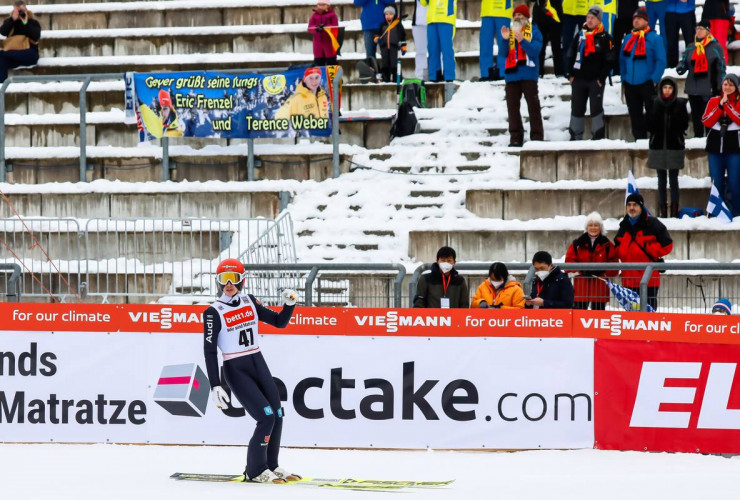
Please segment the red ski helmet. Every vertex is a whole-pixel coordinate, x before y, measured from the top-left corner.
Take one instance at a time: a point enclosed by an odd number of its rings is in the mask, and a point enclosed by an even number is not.
[[[223,292],[223,288],[229,281],[240,291],[242,290],[245,277],[245,272],[244,265],[239,260],[230,258],[222,261],[218,266],[216,272],[216,282],[220,296]]]

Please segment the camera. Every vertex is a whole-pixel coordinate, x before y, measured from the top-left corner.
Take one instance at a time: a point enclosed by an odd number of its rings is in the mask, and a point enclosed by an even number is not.
[[[27,15],[27,13],[25,9],[19,9],[19,16],[21,19],[25,19]]]

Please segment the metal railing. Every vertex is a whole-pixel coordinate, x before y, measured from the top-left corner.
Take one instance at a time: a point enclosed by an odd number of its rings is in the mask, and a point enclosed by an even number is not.
[[[720,297],[728,298],[733,304],[740,302],[740,262],[727,263],[681,262],[652,263],[586,264],[554,262],[555,265],[568,272],[589,271],[613,271],[634,270],[642,272],[639,284],[640,310],[646,311],[649,301],[648,282],[655,272],[666,271],[660,275],[660,286],[657,293],[658,308],[659,312],[670,312],[703,313],[710,312],[713,304]],[[456,263],[455,268],[467,279],[471,298],[481,281],[486,278],[490,264],[482,263]],[[534,267],[529,263],[505,263],[511,274],[521,276],[525,293],[529,293],[534,279]],[[422,273],[430,268],[431,264],[424,264],[417,268],[410,279],[409,285],[408,306],[412,307],[417,285]],[[606,298],[607,309],[622,309],[612,295]],[[621,284],[621,277],[609,278],[617,284]],[[601,296],[589,298],[601,300]]]
[[[21,287],[21,267],[19,264],[9,263],[0,263],[0,271],[5,275],[5,279],[3,281],[5,285],[5,297],[7,302],[20,302],[22,294]],[[11,272],[10,278],[7,276],[7,272]]]
[[[49,75],[9,76],[0,87],[0,183],[6,181],[7,164],[5,147],[6,141],[5,100],[7,89],[11,83],[36,83],[70,81],[82,83],[79,92],[79,112],[80,116],[79,129],[79,176],[80,182],[87,182],[87,93],[90,83],[94,81],[117,80],[124,80],[124,73],[100,73],[96,74]],[[332,129],[331,140],[333,149],[332,158],[333,177],[337,178],[340,174],[339,138],[339,89],[343,73],[339,66],[333,82],[332,103],[332,109],[337,111],[332,113]],[[170,146],[168,137],[163,137],[160,141],[162,149],[162,181],[170,181]],[[248,150],[247,159],[247,180],[252,181],[255,177],[255,166],[254,139],[247,139]],[[284,68],[256,68],[225,70],[221,73],[251,73],[266,74],[280,72],[288,69]]]
[[[24,296],[47,298],[52,296],[61,301],[72,301],[98,296],[103,302],[153,300],[170,295],[215,294],[212,273],[219,261],[226,258],[242,258],[246,263],[279,264],[296,262],[291,218],[287,212],[276,221],[262,218],[248,219],[163,219],[106,218],[90,219],[83,223],[84,229],[76,219],[0,219],[0,236],[5,244],[0,249],[0,261],[23,265],[22,292]]]

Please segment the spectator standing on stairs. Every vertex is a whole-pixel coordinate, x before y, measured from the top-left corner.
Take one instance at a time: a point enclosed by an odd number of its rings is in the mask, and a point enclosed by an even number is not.
[[[606,31],[602,21],[603,10],[598,5],[594,5],[589,10],[582,30],[571,46],[568,53],[568,65],[566,69],[572,89],[571,106],[571,115],[569,129],[571,140],[581,140],[584,135],[586,104],[590,103],[591,121],[591,135],[594,140],[605,138],[605,125],[603,107],[603,100],[605,84],[615,60],[616,56],[611,37]]]
[[[313,34],[313,38],[314,66],[337,65],[337,51],[333,46],[331,37],[328,32],[329,29],[336,29],[338,26],[338,18],[334,10],[330,5],[329,0],[318,0],[317,5],[309,21],[308,31]]]
[[[513,12],[513,19],[510,28],[503,27],[501,31],[504,38],[508,40],[505,56],[505,92],[508,115],[508,125],[510,136],[510,147],[522,147],[524,137],[524,129],[520,109],[520,102],[523,95],[527,103],[529,114],[531,140],[539,141],[544,140],[544,131],[538,92],[539,66],[539,55],[542,48],[542,36],[536,25],[530,23],[530,12],[525,3],[516,7]]]
[[[420,0],[415,0],[412,24],[412,34],[414,42],[415,54],[415,77],[420,80],[424,81],[428,81],[429,77],[428,66],[427,41],[427,8],[421,4]]]
[[[702,12],[701,20],[710,22],[711,32],[714,37],[719,43],[723,50],[726,64],[730,64],[728,56],[727,47],[730,25],[733,16],[730,12],[729,0],[705,0]]]
[[[533,22],[539,29],[543,37],[543,44],[540,52],[539,71],[540,78],[545,75],[545,70],[544,66],[547,44],[551,45],[553,69],[556,76],[564,76],[566,73],[564,69],[564,59],[562,49],[562,24],[561,20],[563,15],[562,4],[562,0],[537,0],[533,3],[532,10],[532,18]]]
[[[694,137],[705,137],[705,128],[702,122],[702,116],[711,97],[721,94],[721,88],[726,69],[724,57],[721,47],[713,37],[710,31],[710,25],[708,21],[701,21],[696,27],[694,43],[687,44],[686,50],[681,61],[676,69],[679,75],[688,72],[685,85],[685,92],[688,96],[691,112],[694,133]]]
[[[668,8],[665,19],[667,63],[667,67],[674,68],[679,64],[679,31],[682,33],[686,48],[690,46],[695,33],[696,24],[695,9],[695,0],[668,0]]]
[[[648,24],[648,14],[644,8],[640,8],[633,14],[633,29],[623,40],[620,55],[620,72],[633,135],[635,139],[647,139],[646,114],[650,113],[655,95],[655,87],[660,81],[666,66],[666,59],[664,43],[657,34],[652,31]]]
[[[504,66],[504,59],[503,55],[506,51],[507,41],[501,34],[501,28],[510,26],[512,11],[512,0],[481,0],[481,26],[479,39],[480,45],[480,56],[479,61],[482,81],[493,81],[501,79]],[[494,39],[498,47],[497,54],[494,58]]]
[[[407,48],[406,41],[406,33],[404,28],[394,6],[390,5],[386,7],[384,12],[385,20],[380,26],[374,39],[379,46],[382,60],[381,69],[383,82],[397,82],[397,66],[399,50],[404,56]]]
[[[453,43],[457,10],[457,0],[420,0],[422,6],[427,7],[427,39],[429,58],[429,77],[431,81],[436,82],[446,81],[450,82],[456,79],[456,67]]]
[[[0,25],[0,33],[7,38],[3,42],[3,50],[0,54],[0,82],[4,82],[8,78],[8,70],[22,66],[31,66],[37,64],[39,57],[38,45],[41,35],[41,25],[27,9],[24,1],[19,0],[14,3],[12,14]]]
[[[647,164],[649,168],[657,170],[658,178],[659,208],[659,217],[677,217],[679,208],[679,193],[678,176],[679,170],[683,169],[685,161],[685,136],[689,121],[686,105],[686,99],[677,97],[678,87],[674,79],[667,77],[659,83],[658,92],[648,118],[648,129],[650,133],[649,148]],[[670,180],[671,203],[669,213],[666,189],[668,176]]]
[[[373,38],[377,35],[377,30],[384,20],[384,10],[386,6],[394,4],[394,0],[354,0],[354,5],[362,8],[360,18],[363,34],[366,57],[370,57],[375,58],[377,53],[377,45]]]

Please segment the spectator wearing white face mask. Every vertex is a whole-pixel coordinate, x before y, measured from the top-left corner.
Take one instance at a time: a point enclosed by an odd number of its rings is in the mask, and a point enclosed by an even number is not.
[[[536,277],[533,283],[531,293],[531,298],[525,301],[526,305],[535,308],[560,309],[569,309],[573,307],[574,299],[574,290],[570,280],[566,273],[562,272],[560,268],[552,264],[552,257],[548,252],[540,251],[533,256],[532,263],[534,267]]]
[[[509,274],[506,265],[500,262],[496,262],[491,265],[489,271],[489,277],[480,284],[472,301],[471,308],[490,308],[515,309],[524,308],[524,293],[521,284]]]
[[[456,251],[450,247],[445,246],[438,249],[436,261],[431,268],[431,272],[422,275],[417,285],[417,292],[413,302],[413,307],[422,308],[469,308],[469,294],[466,280],[453,268],[456,261]]]

